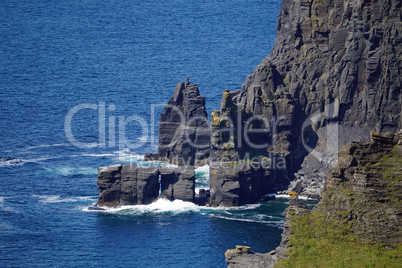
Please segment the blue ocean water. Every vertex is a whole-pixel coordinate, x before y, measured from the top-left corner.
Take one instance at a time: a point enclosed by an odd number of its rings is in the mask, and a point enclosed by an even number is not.
[[[149,165],[141,160],[141,154],[156,151],[157,129],[161,106],[172,96],[175,85],[190,75],[190,82],[198,84],[201,94],[206,97],[208,112],[218,107],[223,89],[238,90],[245,78],[269,53],[275,40],[277,16],[281,0],[182,1],[97,1],[93,0],[49,1],[4,1],[0,5],[0,267],[7,267],[188,267],[225,267],[224,252],[238,244],[251,246],[254,251],[268,252],[279,244],[283,218],[280,214],[288,204],[283,200],[230,209],[198,207],[190,203],[161,200],[147,206],[125,207],[104,212],[88,211],[87,207],[96,202],[98,193],[96,187],[97,167],[118,163],[130,163]],[[197,187],[208,187],[208,166],[197,170]]]

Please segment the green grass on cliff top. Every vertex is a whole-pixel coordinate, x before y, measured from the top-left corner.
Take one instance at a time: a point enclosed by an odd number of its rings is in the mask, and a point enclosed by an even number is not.
[[[368,241],[364,242],[352,232],[351,227],[352,222],[348,219],[347,215],[338,215],[337,219],[327,220],[328,216],[325,212],[319,211],[307,213],[299,217],[291,216],[291,238],[287,245],[291,246],[287,254],[288,259],[281,259],[275,267],[402,267],[402,244],[385,245]],[[378,163],[368,164],[365,169],[373,172],[382,174],[383,181],[387,181],[387,187],[383,189],[385,194],[390,198],[390,204],[394,206],[400,206],[400,183],[402,179],[402,159],[401,152],[397,150],[396,145],[392,153],[384,156]],[[357,199],[366,200],[365,206],[371,206],[375,205],[352,191],[339,185],[337,188],[331,190],[346,191],[343,196],[351,196]],[[328,203],[323,205],[335,205],[327,198]]]
[[[292,217],[291,238],[288,245],[292,245],[288,252],[288,258],[280,260],[276,267],[402,267],[402,245],[388,245],[364,242],[352,234],[348,224],[344,222],[335,221],[330,222],[326,220],[326,214],[317,210],[316,212],[305,214],[300,217]]]

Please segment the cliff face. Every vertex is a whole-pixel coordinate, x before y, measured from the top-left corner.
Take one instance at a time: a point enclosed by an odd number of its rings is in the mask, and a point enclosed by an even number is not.
[[[288,174],[299,171],[296,177],[304,180],[309,177],[309,185],[298,184],[302,188],[311,187],[322,188],[324,175],[335,162],[338,149],[354,140],[367,138],[370,131],[382,132],[391,131],[396,132],[402,127],[401,118],[402,108],[401,85],[402,39],[401,2],[396,0],[373,1],[369,0],[283,0],[279,17],[277,38],[271,54],[248,76],[239,93],[224,94],[220,111],[216,114],[228,116],[238,130],[238,121],[244,129],[247,119],[258,118],[247,126],[265,131],[251,137],[258,145],[268,141],[264,151],[274,153],[286,159]],[[240,152],[250,150],[244,145],[246,138],[242,131],[234,131],[235,140],[240,137],[241,142],[234,143],[233,149]],[[222,155],[226,149],[215,148],[215,154]],[[236,103],[238,112],[233,115],[233,108],[229,103]],[[237,120],[239,113],[242,121]]]
[[[292,99],[297,101],[304,115],[308,116],[317,111],[323,111],[326,105],[336,102],[337,120],[351,126],[363,127],[380,132],[400,130],[401,126],[401,89],[400,73],[402,46],[401,2],[396,0],[375,1],[367,0],[324,0],[318,1],[308,0],[296,1],[284,0],[279,16],[277,40],[270,56],[260,65],[246,82],[243,89],[247,90],[260,83],[267,92],[262,82],[265,74],[262,70],[270,65],[274,73],[278,72],[283,83],[277,81],[277,85],[268,89],[274,93],[289,93]],[[320,122],[317,127],[326,123]]]
[[[210,189],[211,193],[210,205],[236,205],[258,202],[262,196],[273,191],[284,190],[291,184],[290,190],[312,197],[318,197],[325,182],[325,174],[337,161],[338,149],[352,141],[368,137],[370,131],[382,132],[389,131],[397,132],[402,127],[401,118],[402,106],[400,68],[402,59],[402,44],[401,1],[393,0],[376,1],[366,0],[283,0],[279,16],[277,39],[271,55],[262,61],[246,79],[240,90],[223,92],[220,109],[212,112],[210,129],[205,106],[205,99],[200,94],[197,86],[187,81],[177,84],[174,95],[169,101],[161,114],[159,129],[158,159],[183,166],[204,163],[208,160],[211,167]],[[114,178],[105,187],[117,188]],[[156,155],[147,155],[151,159],[155,159]],[[114,189],[110,194],[117,194]]]
[[[378,140],[373,140],[354,142],[344,147],[339,154],[339,164],[327,175],[326,186],[320,201],[311,212],[298,199],[289,199],[289,207],[284,211],[285,220],[281,243],[275,250],[265,254],[259,253],[244,254],[229,249],[225,254],[228,267],[275,267],[307,267],[326,267],[333,266],[360,267],[361,265],[381,267],[397,267],[399,263],[394,261],[399,257],[402,247],[402,226],[401,222],[402,212],[401,198],[402,182],[402,133],[396,134],[388,133],[386,137]]]
[[[337,266],[360,267],[361,265],[381,267],[397,267],[399,264],[397,260],[401,253],[402,231],[401,219],[402,213],[401,196],[402,184],[402,133],[397,134],[388,134],[388,139],[354,142],[341,150],[339,163],[328,175],[325,189],[319,202],[311,213],[305,213],[301,215],[287,213],[288,225],[290,229],[283,238],[287,240],[283,248],[285,259],[279,260],[278,267],[306,267]]]
[[[380,243],[394,244],[402,242],[402,231],[401,227],[402,207],[401,203],[402,195],[402,134],[389,134],[389,139],[380,142],[372,140],[352,143],[341,150],[339,163],[327,176],[326,188],[320,202],[313,210],[326,212],[330,219],[345,220],[350,224],[351,231],[365,240],[371,240]]]

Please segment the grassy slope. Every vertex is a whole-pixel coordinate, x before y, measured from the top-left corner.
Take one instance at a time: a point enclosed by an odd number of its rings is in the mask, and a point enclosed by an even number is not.
[[[288,253],[289,258],[281,260],[275,267],[401,267],[402,253],[402,244],[388,245],[370,242],[370,241],[363,242],[351,231],[348,223],[339,221],[330,221],[326,220],[326,213],[319,211],[292,218],[292,235],[288,245],[292,245]]]
[[[288,244],[289,248],[287,259],[283,259],[274,267],[402,267],[402,243],[374,243],[375,236],[382,231],[376,227],[375,232],[370,233],[362,231],[373,225],[369,222],[375,223],[382,219],[388,219],[384,215],[392,217],[395,211],[401,210],[402,157],[396,144],[392,153],[384,155],[379,161],[356,167],[359,173],[363,172],[370,177],[374,176],[381,186],[379,190],[383,201],[386,197],[386,201],[376,202],[371,195],[354,191],[357,181],[352,176],[349,180],[338,183],[329,184],[318,207],[314,212],[306,214],[300,217],[291,217],[291,238]],[[387,234],[390,241],[398,241],[398,237],[393,233]],[[390,208],[394,210],[392,215],[383,214]],[[400,225],[396,224],[395,230],[400,233]],[[390,222],[386,222],[389,226]]]

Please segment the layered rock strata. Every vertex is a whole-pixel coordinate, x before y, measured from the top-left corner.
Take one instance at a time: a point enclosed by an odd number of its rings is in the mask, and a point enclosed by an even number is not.
[[[396,134],[388,133],[380,140],[371,140],[352,143],[341,150],[339,164],[327,175],[326,188],[319,203],[313,211],[323,211],[328,215],[328,219],[343,219],[350,222],[352,231],[364,240],[370,240],[378,243],[393,244],[402,242],[402,207],[401,203],[402,195],[402,132]]]
[[[387,133],[382,137],[366,141],[354,142],[344,147],[339,153],[339,163],[327,174],[326,185],[320,201],[314,208],[312,213],[323,212],[329,225],[333,222],[341,223],[349,228],[354,235],[365,241],[387,244],[400,244],[402,240],[402,225],[400,224],[402,215],[402,207],[400,203],[402,196],[401,192],[402,186],[402,133],[395,134]],[[275,250],[265,254],[260,253],[242,254],[231,251],[231,254],[225,253],[228,267],[272,267],[282,258],[287,258],[286,253],[292,245],[290,245],[292,218],[297,217],[309,212],[301,201],[295,199],[289,200],[290,206],[284,211],[285,220],[281,243]]]
[[[311,197],[319,197],[325,182],[325,174],[337,161],[337,153],[340,148],[351,141],[368,137],[370,132],[398,131],[402,126],[402,105],[400,72],[402,44],[401,2],[396,0],[373,1],[369,0],[283,0],[277,28],[277,38],[270,56],[263,60],[247,78],[240,90],[223,92],[220,109],[212,112],[211,117],[212,133],[209,127],[204,98],[200,94],[197,86],[187,81],[177,84],[174,94],[162,111],[159,128],[158,159],[180,165],[196,165],[208,159],[231,163],[257,158],[270,158],[270,168],[248,170],[246,183],[241,182],[242,173],[232,169],[212,168],[212,172],[223,176],[211,176],[211,204],[233,205],[254,202],[269,189],[276,191],[291,185],[290,189]],[[112,180],[108,182],[110,195],[115,194],[116,186]],[[259,184],[269,186],[260,191],[248,190]],[[155,159],[155,155],[149,155],[147,159]],[[265,173],[263,180],[260,174]]]
[[[210,192],[211,196],[209,202],[209,206],[237,206],[247,204],[257,203],[261,201],[261,197],[269,193],[272,193],[274,181],[269,169],[264,168],[262,165],[256,165],[245,162],[224,162],[219,166],[210,168]]]
[[[158,156],[159,160],[179,165],[194,165],[209,157],[210,145],[210,131],[209,122],[205,105],[205,98],[200,95],[197,85],[189,83],[189,77],[186,81],[178,83],[174,91],[174,95],[165,106],[160,116],[159,129]]]
[[[172,201],[176,199],[192,202],[195,200],[195,183],[194,168],[190,167],[183,168],[179,167],[174,169],[159,168],[153,167],[139,167],[133,164],[121,165],[119,164],[98,168],[98,178],[97,182],[100,192],[97,206],[103,206],[114,207],[122,205],[134,205],[149,204],[155,201],[160,197],[165,198]]]
[[[225,117],[225,122],[239,123],[243,129],[250,118],[256,118],[248,127],[262,130],[254,139],[258,145],[271,141],[263,149],[280,155],[286,158],[289,176],[303,181],[298,183],[299,191],[317,196],[323,187],[325,174],[336,162],[337,151],[353,140],[368,138],[370,131],[382,132],[391,131],[396,132],[402,127],[401,118],[402,109],[401,82],[402,41],[401,2],[396,0],[373,1],[369,0],[283,0],[278,20],[276,41],[270,56],[263,60],[247,78],[241,88],[241,92],[224,92],[220,111],[215,113]],[[219,140],[213,133],[218,144],[225,148],[215,148],[215,155],[226,154],[230,156],[236,151],[250,150],[244,144],[244,138],[239,131],[232,136],[227,135]],[[220,122],[213,115],[212,124]],[[240,142],[230,142],[240,138]]]

